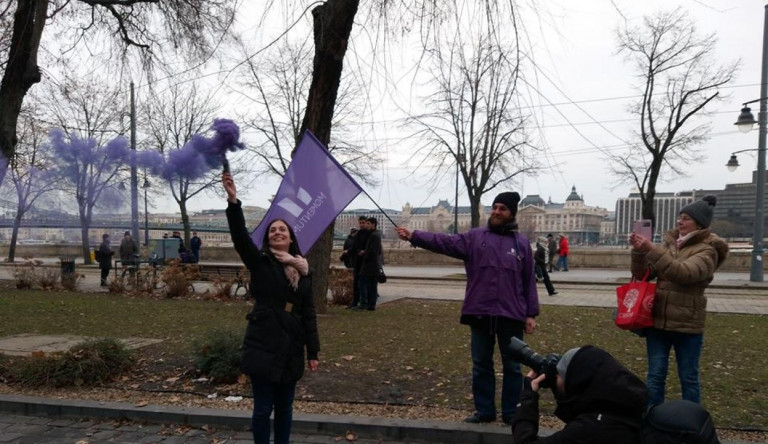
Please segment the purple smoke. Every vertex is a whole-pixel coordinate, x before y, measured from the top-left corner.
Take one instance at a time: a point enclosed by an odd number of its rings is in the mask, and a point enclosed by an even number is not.
[[[215,119],[211,128],[216,133],[210,138],[200,135],[195,135],[180,149],[170,153],[160,175],[167,180],[177,177],[192,180],[200,179],[211,169],[228,166],[225,155],[227,151],[236,151],[245,147],[243,143],[239,141],[240,131],[238,127],[231,119]]]
[[[138,152],[133,152],[137,168],[148,170],[151,175],[160,175],[164,169],[165,161],[161,153],[154,151],[140,151]]]

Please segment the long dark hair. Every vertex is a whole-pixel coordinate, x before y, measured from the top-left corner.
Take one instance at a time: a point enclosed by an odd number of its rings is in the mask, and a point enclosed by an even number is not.
[[[297,239],[291,225],[282,219],[276,218],[269,222],[263,236],[262,245],[262,251],[269,252],[269,231],[271,227],[274,223],[279,221],[284,223],[288,229],[291,242],[289,246],[289,253],[294,256],[302,254],[299,248]]]

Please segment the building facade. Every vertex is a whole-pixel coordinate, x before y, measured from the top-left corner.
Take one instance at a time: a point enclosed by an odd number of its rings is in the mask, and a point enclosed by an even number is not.
[[[358,221],[359,217],[374,217],[377,221],[377,227],[382,235],[382,239],[396,239],[397,235],[390,219],[394,221],[398,221],[400,217],[400,211],[389,209],[384,209],[386,215],[377,209],[356,209],[343,211],[335,218],[334,238],[338,240],[344,239],[349,233],[351,227],[358,227]]]
[[[419,230],[433,232],[450,233],[454,233],[454,219],[457,218],[458,222],[457,226],[458,228],[457,232],[465,232],[471,229],[471,206],[461,206],[455,207],[450,204],[448,200],[443,199],[438,201],[437,205],[429,207],[413,207],[408,203],[405,204],[400,215],[399,224],[407,227],[412,230]],[[480,220],[484,221],[487,216],[487,209],[481,206],[480,211]]]
[[[521,201],[518,213],[518,223],[521,231],[531,239],[552,233],[554,235],[563,234],[568,238],[570,243],[579,244],[596,244],[601,241],[602,223],[609,213],[607,209],[585,205],[583,198],[576,191],[575,185],[564,203],[545,202],[539,195],[528,195]]]
[[[677,218],[681,209],[700,197],[700,192],[690,191],[684,191],[676,193],[656,193],[654,201],[654,213],[656,217],[656,222],[654,226],[654,237],[657,241],[662,236],[664,232],[676,227]],[[627,198],[619,198],[616,203],[616,236],[620,239],[625,238],[632,232],[634,221],[642,219],[642,205],[639,193],[630,193]]]

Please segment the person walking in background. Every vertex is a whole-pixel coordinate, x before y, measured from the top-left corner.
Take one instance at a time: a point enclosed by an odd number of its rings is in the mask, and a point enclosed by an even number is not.
[[[195,230],[191,239],[190,240],[190,246],[192,254],[193,254],[195,263],[199,262],[200,258],[200,250],[202,246],[202,241]]]
[[[101,276],[101,286],[108,286],[107,279],[111,268],[113,252],[110,245],[110,235],[105,233],[102,237],[102,242],[99,247],[99,265]]]
[[[129,272],[131,277],[135,275],[136,265],[136,261],[139,255],[139,247],[132,237],[130,231],[125,231],[124,235],[119,248],[119,253],[123,270],[122,276],[125,276],[127,270]]]
[[[568,265],[569,243],[567,237],[563,234],[559,234],[558,251],[559,258],[558,256],[557,268],[561,271],[568,272]]]
[[[292,409],[297,381],[303,376],[305,350],[310,371],[317,371],[319,365],[318,354],[320,349],[316,312],[311,292],[311,278],[307,261],[301,256],[294,231],[282,219],[271,220],[264,234],[261,250],[255,245],[246,226],[241,202],[237,198],[235,183],[230,173],[222,173],[222,182],[227,195],[228,206],[226,211],[231,237],[235,248],[251,276],[249,291],[254,300],[254,308],[247,317],[249,321],[243,344],[242,369],[250,378],[253,395],[252,427],[254,442],[260,444],[270,444],[270,415],[274,410],[274,444],[289,444],[292,422]]]
[[[546,239],[541,238],[536,243],[536,251],[534,255],[535,266],[537,270],[537,275],[540,274],[549,296],[555,296],[557,293],[552,284],[547,269],[547,261],[548,255],[543,245],[547,242]]]
[[[496,378],[494,369],[493,350],[498,339],[503,371],[501,398],[501,412],[503,422],[510,424],[518,403],[522,384],[520,365],[507,350],[511,337],[523,338],[524,333],[533,333],[536,326],[535,318],[539,313],[539,304],[535,278],[533,254],[529,241],[519,232],[516,217],[520,195],[515,192],[504,192],[495,197],[487,227],[476,228],[460,234],[431,233],[417,230],[412,232],[403,226],[396,229],[401,239],[410,241],[412,245],[464,260],[467,279],[466,291],[461,313],[461,323],[469,326],[471,331],[470,348],[472,360],[472,388],[476,412],[464,422],[475,423],[493,422],[496,418]]]
[[[558,244],[551,233],[547,234],[548,254],[548,262],[549,268],[548,270],[550,273],[554,271],[560,271],[556,265],[556,261],[558,257]]]
[[[674,347],[683,400],[701,403],[701,396],[699,362],[702,351],[707,302],[704,292],[713,279],[714,273],[728,256],[728,244],[709,230],[717,198],[711,195],[681,208],[677,222],[677,228],[665,233],[662,244],[654,245],[651,240],[637,233],[630,233],[632,275],[640,280],[650,268],[652,278],[658,279],[653,311],[654,326],[641,331],[646,339],[648,362],[647,385],[650,397],[649,405],[661,404],[664,400],[670,350]]]
[[[371,311],[375,310],[378,297],[378,280],[379,271],[382,265],[382,245],[381,232],[377,230],[377,226],[378,220],[374,217],[369,217],[366,222],[366,228],[368,232],[367,241],[364,250],[358,252],[358,259],[361,263],[359,272],[360,296],[360,304],[356,309],[365,309]]]
[[[346,269],[353,269],[356,254],[353,252],[354,248],[356,236],[358,232],[358,227],[351,227],[348,236],[347,236],[343,245],[343,251],[340,258]]]

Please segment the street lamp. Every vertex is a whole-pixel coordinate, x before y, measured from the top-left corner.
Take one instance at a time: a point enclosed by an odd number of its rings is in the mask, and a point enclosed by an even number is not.
[[[142,187],[144,190],[144,206],[145,211],[144,230],[145,246],[148,246],[149,241],[148,218],[148,209],[147,196],[147,192],[151,185],[145,175],[145,180]]]
[[[757,187],[756,194],[754,234],[753,239],[753,248],[751,256],[750,275],[750,282],[763,282],[764,276],[763,253],[764,207],[766,164],[766,141],[768,102],[768,4],[764,8],[764,25],[760,98],[749,102],[745,102],[736,124],[741,132],[749,132],[755,123],[759,126],[757,178],[756,183]],[[745,105],[759,101],[760,105],[757,122],[754,121],[750,108]],[[728,165],[730,169],[733,165],[729,160]],[[733,154],[731,160],[736,160]],[[735,166],[739,166],[737,160]]]

